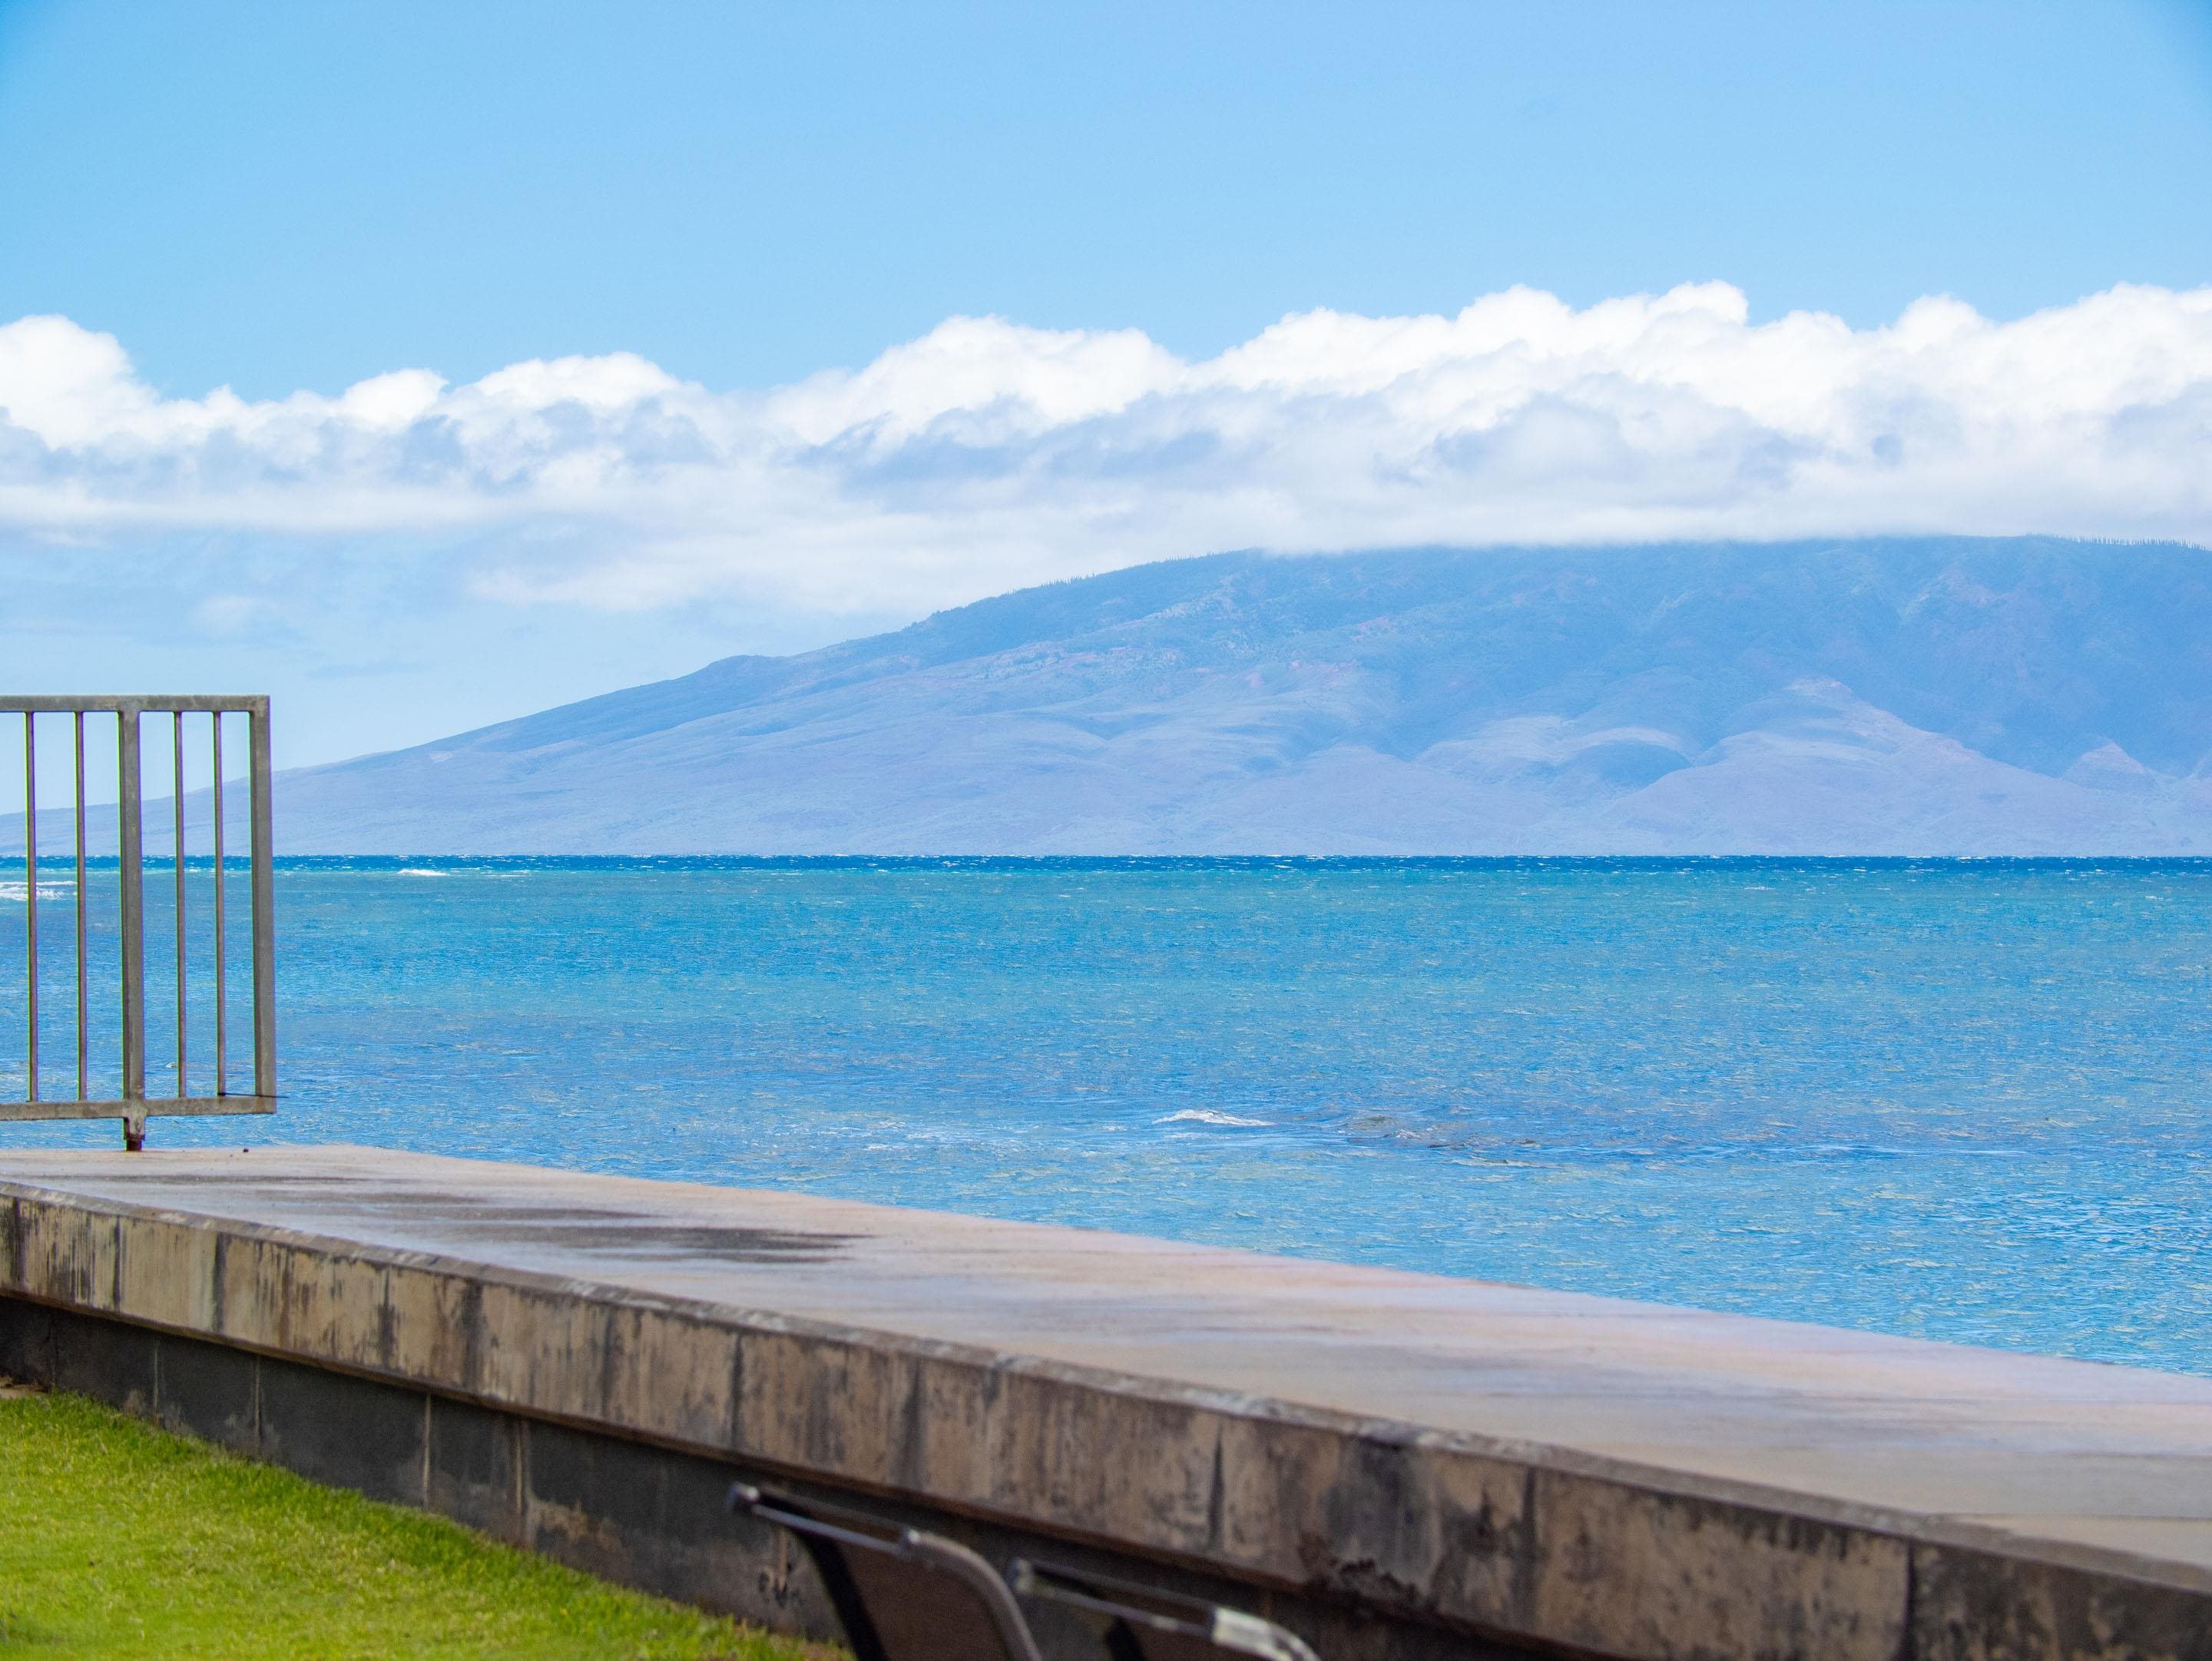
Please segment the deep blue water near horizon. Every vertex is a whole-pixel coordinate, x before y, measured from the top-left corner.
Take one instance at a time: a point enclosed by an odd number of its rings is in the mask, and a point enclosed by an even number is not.
[[[154,1146],[338,1140],[656,1177],[791,1188],[2211,1372],[2212,862],[1642,860],[532,860],[283,861],[278,876],[283,1110],[276,1120],[155,1121]],[[116,1142],[106,1126],[0,1126],[0,1145]],[[20,882],[0,897],[1,988],[21,986]]]

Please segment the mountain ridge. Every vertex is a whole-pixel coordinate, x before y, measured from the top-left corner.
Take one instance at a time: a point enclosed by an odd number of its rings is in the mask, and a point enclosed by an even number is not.
[[[1785,544],[1209,555],[1012,592],[879,635],[787,658],[748,656],[401,751],[281,776],[280,843],[288,853],[2212,853],[2212,553],[2184,545],[1902,537]]]

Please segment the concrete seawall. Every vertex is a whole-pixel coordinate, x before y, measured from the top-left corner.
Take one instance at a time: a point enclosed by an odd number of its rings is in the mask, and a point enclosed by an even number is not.
[[[1209,1591],[1282,1619],[1335,1660],[1548,1652],[1636,1658],[2212,1658],[2212,1381],[1516,1288],[842,1202],[337,1147],[244,1153],[0,1154],[0,1371],[62,1383],[328,1479],[438,1510],[609,1574],[817,1635],[832,1630],[819,1595],[783,1540],[720,1515],[721,1486],[742,1471],[951,1531],[998,1558],[1016,1550]]]

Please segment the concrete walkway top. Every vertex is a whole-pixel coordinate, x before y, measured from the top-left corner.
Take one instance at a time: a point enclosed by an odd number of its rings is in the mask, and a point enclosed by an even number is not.
[[[0,1153],[0,1196],[107,1214],[167,1213],[171,1225],[252,1237],[307,1237],[358,1253],[724,1311],[732,1322],[882,1334],[889,1343],[941,1346],[1402,1427],[1511,1463],[1580,1472],[1656,1493],[1703,1496],[1903,1539],[1936,1541],[2203,1593],[2212,1591],[2212,1380],[1545,1291],[848,1202],[811,1196],[642,1181],[354,1148],[276,1148],[242,1153]],[[1583,1629],[1545,1633],[1523,1587],[1513,1621],[1540,1638],[1636,1653]],[[37,1233],[15,1225],[14,1289],[40,1296]],[[271,1325],[253,1342],[289,1344]]]

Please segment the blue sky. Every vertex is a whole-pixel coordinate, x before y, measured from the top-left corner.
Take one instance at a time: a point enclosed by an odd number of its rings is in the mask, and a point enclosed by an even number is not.
[[[463,380],[522,358],[630,350],[713,387],[780,383],[830,365],[858,365],[954,313],[999,313],[1039,327],[1139,327],[1183,356],[1208,356],[1286,313],[1322,305],[1378,315],[1455,310],[1477,294],[1526,283],[1577,303],[1717,277],[1746,289],[1759,317],[1806,307],[1876,323],[1925,293],[1952,293],[2002,319],[2128,281],[2192,287],[2212,271],[2212,216],[2202,206],[2212,145],[2212,8],[2182,3],[1514,4],[981,6],[161,3],[161,0],[15,0],[0,9],[0,154],[31,161],[0,171],[0,315],[56,310],[120,337],[163,391],[273,396],[420,364]]]
[[[2208,505],[2186,477],[2212,375],[2198,374],[2212,271],[2212,5],[2151,0],[2095,4],[937,6],[179,4],[0,0],[0,319],[66,318],[0,344],[0,554],[21,577],[5,636],[18,675],[41,684],[261,681],[287,698],[295,760],[405,741],[743,651],[805,646],[1024,581],[1224,545],[1337,546],[1362,534],[1451,539],[1933,528],[2197,535]],[[2142,476],[2109,497],[2087,477],[2028,496],[1988,457],[2079,447],[2085,421]],[[1609,508],[1575,518],[1542,485],[1565,466]],[[1919,472],[1836,483],[1851,459],[1926,454]],[[2047,386],[2071,389],[2025,439],[2001,424]],[[1518,285],[1565,312],[1463,313]],[[1444,470],[1416,499],[1383,491],[1412,458]],[[1979,421],[1987,442],[1935,456],[1936,435]],[[1532,355],[1579,365],[1566,379],[1499,368]],[[2107,339],[2135,370],[2094,384]],[[1817,412],[1790,403],[1798,380],[1827,389]]]

